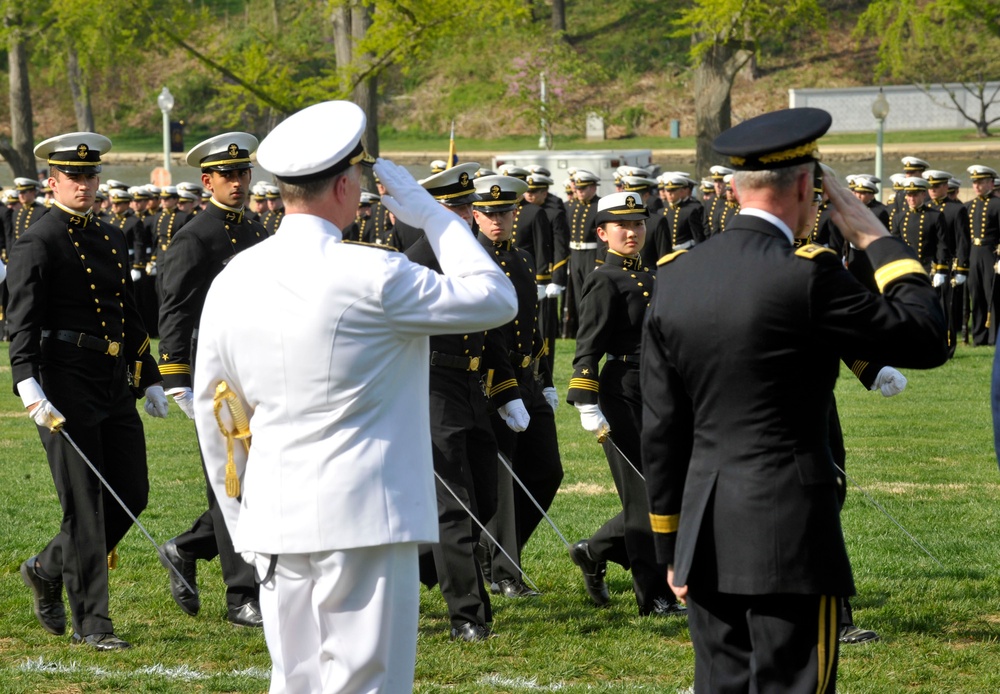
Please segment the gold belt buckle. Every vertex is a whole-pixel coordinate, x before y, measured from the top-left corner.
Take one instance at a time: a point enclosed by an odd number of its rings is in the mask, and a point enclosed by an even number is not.
[[[108,348],[106,353],[113,357],[117,357],[120,351],[120,343],[116,342],[109,342]]]
[[[470,358],[468,370],[471,371],[478,371],[480,363],[480,356]]]
[[[521,368],[525,368],[529,366],[531,362],[531,357],[529,356],[524,356],[521,363]]]
[[[973,244],[978,246],[981,245],[982,245],[982,239],[978,238],[974,238],[973,240]]]

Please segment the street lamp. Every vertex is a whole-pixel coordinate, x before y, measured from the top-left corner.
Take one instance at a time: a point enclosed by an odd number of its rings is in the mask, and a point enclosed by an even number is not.
[[[876,120],[878,125],[876,147],[876,165],[875,175],[880,181],[883,177],[883,155],[884,133],[884,122],[889,112],[889,104],[883,92],[883,88],[879,88],[879,93],[872,105],[872,113]],[[878,189],[879,191],[876,197],[881,203],[882,197],[882,184],[879,182]]]
[[[169,183],[170,165],[170,126],[169,115],[175,103],[174,98],[166,86],[163,88],[157,99],[158,105],[163,115],[163,135],[164,157],[164,167],[168,175],[168,181]]]
[[[544,72],[540,76],[540,91],[541,113],[541,119],[540,124],[541,128],[541,132],[538,145],[539,149],[549,149],[548,128],[546,118],[546,85]]]

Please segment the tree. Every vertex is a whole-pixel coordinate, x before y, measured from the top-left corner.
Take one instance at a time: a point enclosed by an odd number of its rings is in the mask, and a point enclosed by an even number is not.
[[[999,105],[993,112],[1000,111],[1000,88],[989,86],[989,81],[1000,79],[996,57],[1000,52],[1000,9],[984,0],[934,0],[922,3],[899,3],[892,0],[877,0],[860,16],[855,33],[856,37],[876,36],[879,42],[876,78],[889,77],[914,83],[939,104],[958,111],[962,117],[974,125],[980,137],[989,137],[989,126],[1000,121],[1000,114],[990,118],[989,112],[993,105]],[[929,90],[932,84],[940,85],[947,95],[947,101],[936,99]],[[963,92],[973,97],[975,108],[967,108],[960,96]],[[984,21],[991,11],[993,21]],[[984,26],[989,26],[989,34],[982,31]]]
[[[12,168],[15,177],[24,177],[37,178],[36,161],[33,152],[34,142],[33,119],[27,56],[27,41],[31,31],[26,31],[25,21],[19,11],[20,5],[8,1],[5,5],[4,27],[8,51],[10,104],[10,119],[11,133],[10,137],[0,136],[0,153]]]
[[[762,43],[769,39],[778,39],[806,28],[823,26],[824,18],[816,0],[792,0],[778,3],[767,0],[695,0],[693,5],[683,10],[674,22],[676,37],[690,37],[691,47],[689,57],[694,66],[694,88],[697,148],[696,174],[702,177],[712,163],[724,163],[711,148],[713,139],[731,126],[731,91],[735,77],[757,54]]]

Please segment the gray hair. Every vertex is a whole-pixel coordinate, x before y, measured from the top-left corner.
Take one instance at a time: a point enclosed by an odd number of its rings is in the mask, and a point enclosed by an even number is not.
[[[737,189],[750,190],[769,188],[784,192],[792,186],[798,177],[804,172],[812,172],[814,165],[810,163],[770,170],[746,171],[736,171],[733,177],[733,181]]]
[[[352,171],[360,167],[353,166],[332,176],[319,178],[302,183],[292,183],[276,179],[276,183],[279,189],[283,201],[293,205],[314,200],[335,184],[340,177],[354,175]]]

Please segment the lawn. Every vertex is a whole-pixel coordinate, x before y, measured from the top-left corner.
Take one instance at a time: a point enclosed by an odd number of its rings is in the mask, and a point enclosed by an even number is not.
[[[906,371],[910,386],[891,400],[864,390],[845,368],[836,391],[848,449],[848,472],[945,566],[941,568],[852,487],[843,515],[859,593],[854,602],[857,624],[880,632],[882,642],[843,648],[840,666],[840,692],[1000,692],[1000,561],[1000,477],[993,451],[988,399],[993,349],[960,346],[955,359],[933,372]],[[225,604],[218,562],[198,564],[203,609],[196,619],[182,614],[169,597],[167,574],[143,536],[133,529],[120,546],[120,567],[111,572],[111,611],[118,634],[135,644],[131,652],[103,654],[69,646],[69,637],[52,637],[38,626],[17,567],[46,543],[59,525],[60,510],[36,432],[10,389],[10,368],[0,367],[0,441],[4,455],[0,469],[0,522],[5,540],[0,553],[0,692],[266,692],[269,662],[261,632],[234,628],[225,621]],[[556,534],[543,523],[525,549],[523,567],[544,595],[525,601],[495,599],[495,638],[479,644],[450,643],[445,605],[438,592],[422,589],[416,679],[416,692],[678,692],[692,685],[693,656],[684,619],[638,617],[628,574],[612,565],[608,573],[613,605],[601,611],[589,605],[580,575]],[[174,406],[166,421],[146,418],[151,495],[141,520],[160,543],[184,530],[204,508],[204,490],[192,425]],[[563,404],[556,413],[566,479],[550,513],[570,542],[589,535],[616,510],[617,501],[600,446],[581,429],[574,409]],[[569,377],[573,342],[560,341],[557,348],[557,382],[562,395]],[[6,364],[6,346],[0,348],[0,363]]]

